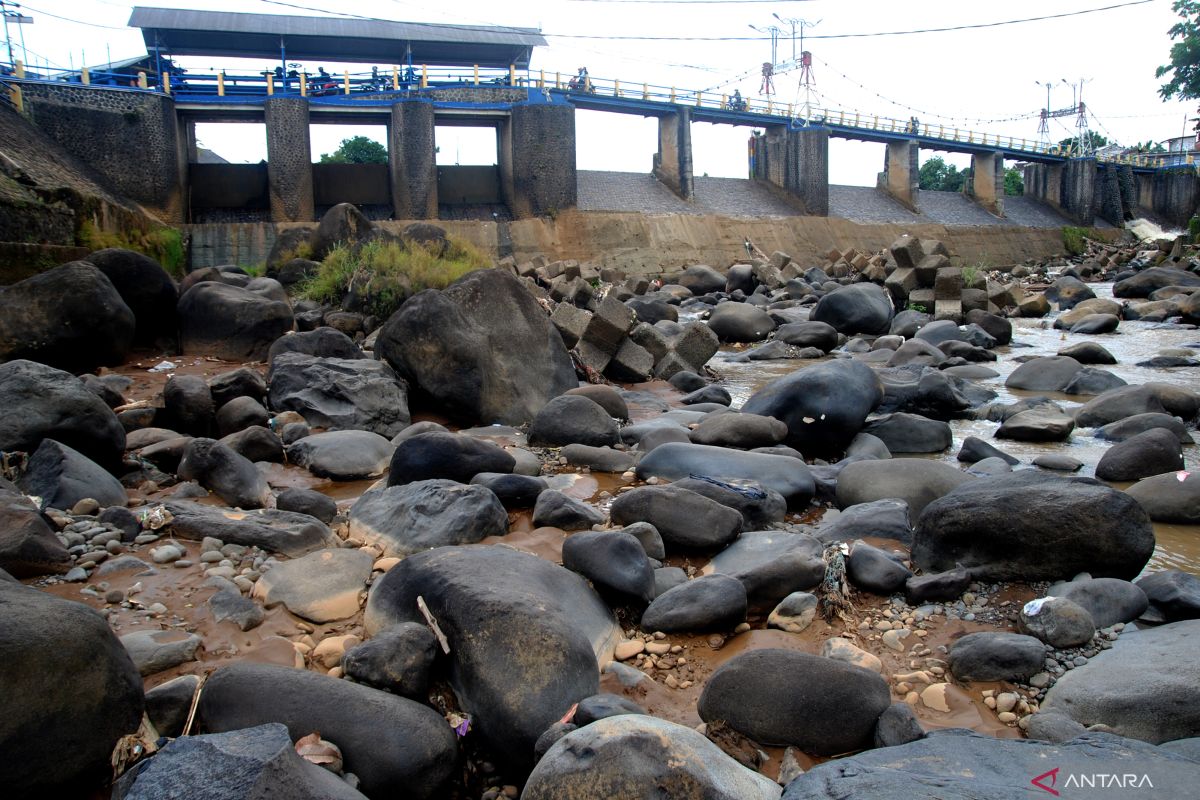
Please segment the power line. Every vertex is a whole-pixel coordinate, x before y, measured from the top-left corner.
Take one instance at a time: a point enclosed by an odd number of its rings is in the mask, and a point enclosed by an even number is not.
[[[128,26],[113,26],[79,20],[62,16],[49,12],[44,11],[25,4],[24,8],[39,14],[72,23],[91,27],[102,28],[112,30],[128,30]]]

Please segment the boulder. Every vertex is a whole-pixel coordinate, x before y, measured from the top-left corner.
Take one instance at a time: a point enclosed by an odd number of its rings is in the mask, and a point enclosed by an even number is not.
[[[357,775],[362,791],[369,797],[397,796],[428,799],[444,796],[443,784],[455,767],[457,745],[453,731],[439,713],[424,705],[376,689],[305,670],[244,662],[218,668],[207,679],[197,707],[197,718],[202,730],[216,734],[271,723],[284,724],[292,741],[319,731],[322,737],[340,746],[346,771]]]
[[[530,421],[549,400],[578,385],[573,365],[555,326],[518,278],[501,270],[485,269],[470,273],[442,291],[427,290],[412,297],[385,323],[376,343],[376,352],[415,388],[433,400],[445,413],[470,422],[520,424]]]
[[[104,618],[90,608],[14,582],[0,581],[0,683],[4,688],[4,718],[0,726],[0,782],[13,797],[81,796],[101,791],[111,778],[110,757],[119,739],[138,730],[144,707],[142,681],[137,669]]]
[[[776,324],[769,314],[753,305],[747,303],[725,302],[716,306],[706,322],[721,342],[756,342],[764,340],[776,328]]]
[[[200,542],[206,537],[213,537],[225,543],[256,547],[295,558],[324,548],[337,547],[341,541],[319,520],[306,514],[278,510],[236,511],[185,501],[169,500],[163,504],[173,517],[171,528],[174,536]]]
[[[1034,636],[1043,642],[1057,649],[1073,648],[1089,643],[1095,635],[1097,625],[1088,611],[1074,601],[1064,597],[1051,596],[1033,600],[1023,606],[1017,620],[1018,629],[1023,633]]]
[[[506,509],[521,508],[530,508],[534,506],[539,496],[549,488],[547,481],[541,477],[515,474],[493,473],[480,473],[471,478],[471,484],[482,485],[494,493]]]
[[[561,800],[565,798],[623,798],[627,800],[690,800],[703,797],[712,800],[777,800],[781,791],[777,784],[738,763],[703,735],[690,728],[646,715],[626,714],[608,717],[568,732],[546,751],[527,781],[521,797],[525,800]]]
[[[775,445],[784,440],[789,432],[785,423],[773,418],[747,413],[708,414],[690,434],[691,441],[696,444],[745,449]]]
[[[320,219],[316,229],[312,232],[310,244],[312,258],[319,261],[324,259],[338,244],[356,248],[369,241],[377,235],[376,227],[354,204],[342,202],[332,206]]]
[[[276,496],[276,508],[281,511],[286,511],[309,515],[328,525],[333,519],[337,512],[336,501],[328,495],[312,490],[292,487],[285,489]]]
[[[279,437],[267,427],[259,426],[253,426],[229,435],[219,440],[221,444],[250,461],[255,462],[283,463],[285,459],[283,443]],[[157,446],[167,450],[169,446],[173,447],[177,440],[170,440]],[[176,465],[186,449],[186,442],[191,440],[186,440],[176,457]],[[142,452],[143,457],[151,460],[150,454],[151,447]]]
[[[1083,301],[1095,298],[1095,294],[1087,284],[1075,277],[1069,276],[1064,276],[1055,280],[1045,292],[1047,297],[1058,304],[1060,311],[1068,311]]]
[[[1135,415],[1103,426],[1094,431],[1096,437],[1110,441],[1121,442],[1146,431],[1157,428],[1168,430],[1175,435],[1181,444],[1193,444],[1194,440],[1180,419],[1165,413],[1147,413]]]
[[[6,410],[0,417],[0,450],[34,452],[45,438],[49,438],[74,449],[106,468],[115,469],[120,463],[125,451],[125,431],[114,412],[77,378],[67,372],[27,360],[13,360],[0,365],[0,406]]]
[[[513,473],[516,465],[515,457],[494,443],[473,437],[441,431],[431,431],[402,439],[393,454],[388,477],[388,486],[395,486],[410,482],[434,479],[444,479],[465,483],[479,473]]]
[[[1042,670],[1046,654],[1044,645],[1037,638],[1022,634],[988,631],[968,634],[956,640],[949,650],[947,660],[952,673],[959,681],[1009,681],[1024,680]]]
[[[373,490],[362,495],[351,508],[349,514],[350,537],[381,547],[385,556],[405,556],[431,548],[477,542],[489,536],[504,536],[508,530],[508,516],[498,498],[484,486],[460,484],[450,480],[433,479]]]
[[[743,521],[740,513],[704,496],[688,490],[668,485],[639,487],[618,495],[611,505],[610,515],[614,525],[627,525],[639,522],[648,522],[656,528],[667,546],[694,549],[710,549],[722,547],[734,540],[742,529]]]
[[[877,595],[888,596],[903,589],[912,572],[890,554],[883,550],[860,541],[856,541],[846,561],[847,575],[853,585],[860,589]]]
[[[1096,477],[1108,481],[1118,482],[1135,481],[1152,476],[1184,469],[1182,446],[1177,435],[1166,428],[1152,428],[1115,444],[1106,451],[1096,466]]]
[[[751,396],[742,407],[743,412],[773,417],[786,423],[789,433],[787,443],[810,457],[838,456],[862,428],[868,415],[883,398],[882,386],[874,371],[864,364],[849,359],[811,365],[771,382]]]
[[[202,377],[195,375],[173,375],[167,381],[163,390],[164,413],[169,424],[181,433],[193,436],[209,436],[213,430],[215,419],[215,407],[210,387]]]
[[[99,269],[87,262],[75,261],[58,266],[7,286],[0,287],[0,361],[29,360],[72,372],[92,371],[101,366],[119,365],[124,361],[135,336],[135,316],[111,282]]]
[[[1121,320],[1114,314],[1088,314],[1077,321],[1069,328],[1070,333],[1095,335],[1113,333],[1118,329]]]
[[[195,654],[202,642],[201,636],[177,630],[143,630],[125,634],[120,637],[121,643],[128,653],[135,666],[143,677],[150,676],[195,659]]]
[[[570,444],[563,447],[560,452],[560,457],[565,458],[569,465],[586,467],[593,472],[623,473],[633,469],[636,463],[636,459],[633,453],[608,447],[596,447],[580,444]]]
[[[833,755],[871,746],[877,719],[890,705],[890,688],[878,673],[834,659],[789,650],[769,648],[739,654],[719,667],[708,679],[696,707],[701,718],[708,722],[723,720],[735,730],[758,743],[779,746],[793,746],[816,755]]]
[[[1059,356],[1033,358],[1023,363],[1014,370],[1005,381],[1005,386],[1010,389],[1017,389],[1029,391],[1046,391],[1055,392],[1062,391],[1082,368],[1082,364],[1069,357]]]
[[[414,622],[396,624],[379,632],[369,640],[348,650],[342,660],[343,673],[349,679],[385,691],[421,701],[427,699],[430,673],[439,652],[438,642],[428,625]]]
[[[196,285],[182,294],[177,306],[180,328],[180,345],[183,353],[207,355],[231,361],[261,361],[266,359],[271,343],[293,328],[292,308],[287,303],[247,289],[215,282],[205,282]]]
[[[944,451],[951,445],[953,436],[949,425],[943,421],[930,419],[921,415],[899,412],[878,417],[867,422],[862,431],[881,440],[885,445],[890,453],[902,454],[909,453],[935,453]]]
[[[1085,365],[1094,365],[1099,364],[1108,365],[1117,364],[1116,359],[1108,350],[1098,343],[1089,341],[1083,341],[1075,344],[1058,351],[1057,356],[1070,357]]]
[[[280,337],[271,345],[268,355],[268,362],[272,366],[278,357],[287,353],[296,353],[311,356],[315,358],[344,360],[351,359],[366,359],[367,357],[348,335],[331,327],[323,326],[310,331],[294,332]]]
[[[288,352],[273,358],[268,376],[270,407],[278,412],[291,411],[299,413],[309,425],[335,430],[364,430],[389,438],[395,436],[410,424],[407,388],[386,363],[369,359],[324,357]]]
[[[929,504],[919,516],[913,537],[912,558],[926,572],[950,569],[961,563],[979,580],[1056,580],[1084,571],[1098,577],[1134,578],[1141,570],[1154,550],[1154,535],[1149,518],[1133,498],[1091,479],[1056,477],[1029,470],[968,482]]]
[[[1200,288],[1200,276],[1184,270],[1168,267],[1150,267],[1114,284],[1113,289],[1113,296],[1119,298],[1146,298],[1155,290],[1171,286]]]
[[[725,276],[715,269],[706,265],[691,265],[685,269],[678,279],[678,284],[688,289],[695,296],[724,291],[727,280]]]
[[[325,623],[354,616],[359,610],[366,583],[371,574],[374,558],[368,553],[353,549],[328,549],[276,564],[262,575],[254,585],[253,596],[262,601],[267,608],[282,604],[293,614],[316,623]]]
[[[1143,590],[1137,584],[1112,578],[1077,578],[1071,581],[1052,585],[1048,591],[1051,595],[1068,599],[1087,610],[1098,628],[1107,628],[1116,624],[1133,622],[1146,612],[1149,601]]]
[[[907,546],[911,541],[912,529],[907,502],[893,497],[864,503],[846,506],[835,516],[827,513],[817,527],[814,535],[825,544],[842,541],[851,541],[865,536],[895,540]]]
[[[633,535],[620,531],[588,531],[574,534],[566,539],[562,548],[562,560],[563,566],[586,577],[602,595],[612,597],[619,605],[630,602],[646,604],[654,598],[654,574],[645,550],[640,542]],[[586,724],[576,718],[577,724]]]
[[[973,482],[973,477],[946,463],[924,459],[899,458],[889,460],[860,461],[847,464],[838,475],[836,491],[838,507],[844,509],[855,505],[887,499],[899,499],[904,501],[913,515],[919,515],[927,505],[964,483]]]
[[[748,607],[746,591],[741,581],[725,574],[713,574],[693,579],[657,595],[642,615],[641,626],[643,630],[669,633],[693,633],[731,630],[745,620]]]
[[[1151,387],[1134,385],[1111,389],[1091,399],[1075,412],[1076,426],[1081,428],[1100,427],[1125,418],[1146,413],[1162,413],[1166,411],[1156,392]]]
[[[70,555],[38,510],[26,496],[12,489],[0,487],[0,570],[17,579],[55,573],[64,573],[73,565]]]
[[[573,704],[599,691],[598,657],[607,660],[622,633],[607,606],[580,575],[531,555],[502,546],[442,547],[407,557],[374,583],[363,622],[369,636],[399,622],[425,622],[416,602],[420,595],[450,643],[449,681],[463,710],[471,714],[474,730],[516,770],[532,767],[533,745],[544,730],[568,712]]]
[[[1019,459],[1003,452],[987,442],[974,436],[968,436],[963,441],[957,459],[962,462],[973,463],[989,458],[1000,458],[1010,465],[1020,464]]]
[[[827,323],[841,333],[848,335],[858,334],[879,335],[888,333],[894,312],[890,296],[884,288],[872,283],[858,283],[839,288],[827,294],[819,300],[811,314],[811,320]]]
[[[1136,581],[1136,585],[1141,589],[1147,598],[1150,611],[1157,614],[1166,622],[1200,618],[1200,578],[1190,573],[1177,570],[1167,570],[1152,573]]]
[[[608,413],[610,417],[620,420],[629,420],[629,409],[624,399],[618,391],[611,386],[603,384],[589,384],[569,390],[564,394],[584,396],[595,402]]]
[[[775,339],[790,345],[803,348],[814,347],[828,353],[837,346],[839,339],[838,331],[826,322],[811,321],[786,323],[775,330]]]
[[[1048,692],[1042,706],[1045,711],[1057,711],[1086,726],[1102,724],[1116,734],[1157,744],[1162,742],[1200,735],[1200,620],[1187,620],[1145,630],[1124,633],[1104,655],[1064,674]]]
[[[1189,525],[1200,524],[1200,474],[1181,471],[1144,478],[1128,488],[1125,493],[1136,500],[1153,521]]]
[[[153,800],[166,797],[187,797],[191,800],[227,800],[231,798],[250,798],[286,797],[298,800],[364,800],[365,796],[334,773],[303,758],[298,754],[286,727],[278,722],[225,733],[187,736],[172,741],[156,753],[154,758],[143,761],[119,780],[114,795],[117,800]]]
[[[219,374],[208,381],[214,406],[218,410],[231,401],[240,397],[247,397],[263,403],[267,395],[267,386],[263,375],[257,370],[247,367],[240,368]]]
[[[117,506],[124,507],[127,501],[125,489],[118,480],[93,461],[77,451],[52,439],[44,438],[28,462],[20,482],[21,491],[41,499],[43,508],[70,509],[79,501],[88,498],[96,500],[101,507]]]
[[[695,492],[735,510],[742,515],[745,529],[760,530],[771,528],[784,520],[787,510],[787,502],[779,492],[753,481],[728,482],[703,478],[685,478],[672,482],[674,486]]]
[[[272,495],[265,479],[250,461],[220,442],[205,438],[195,438],[188,443],[178,469],[179,477],[185,480],[194,480],[220,497],[224,502],[233,507],[247,509],[264,508]]]
[[[1044,406],[1020,412],[1006,418],[995,434],[996,438],[1030,442],[1054,442],[1067,440],[1075,426],[1074,420],[1053,406]]]
[[[822,556],[823,544],[808,534],[769,530],[745,533],[712,559],[705,571],[735,577],[743,584],[750,608],[769,608],[794,592],[815,588],[824,578],[826,566]]]
[[[972,575],[969,570],[959,567],[954,569],[932,574],[909,577],[905,585],[905,595],[907,603],[916,606],[929,602],[957,600],[967,590],[972,580]]]
[[[394,447],[388,439],[376,433],[364,430],[340,430],[311,435],[300,439],[287,448],[287,455],[290,463],[306,468],[314,475],[337,481],[348,481],[379,477],[389,468]]]
[[[178,290],[174,281],[157,261],[140,253],[120,248],[107,248],[90,253],[84,261],[93,265],[108,278],[135,318],[136,326],[134,341],[141,344],[153,345],[161,340],[174,344],[177,333],[176,304],[178,300]]]
[[[1085,366],[1079,371],[1068,385],[1063,389],[1063,393],[1070,395],[1082,395],[1095,396],[1111,389],[1127,385],[1126,381],[1113,373],[1105,370]]]
[[[532,521],[536,527],[554,527],[566,531],[586,530],[604,521],[604,515],[598,510],[557,490],[549,490],[539,493],[533,510]]]
[[[749,481],[782,495],[789,505],[800,507],[807,506],[816,489],[808,465],[798,458],[771,455],[767,453],[745,452],[707,445],[688,444],[681,441],[669,441],[655,447],[637,463],[637,477],[643,481],[651,477],[673,481],[685,480],[689,477],[732,482],[730,486],[738,486],[739,481]]]
[[[618,443],[620,439],[617,424],[607,411],[591,399],[583,396],[564,394],[551,400],[536,414],[528,431],[528,440],[531,445],[543,447],[559,447],[575,443],[593,446],[610,446]]]
[[[266,427],[269,423],[270,415],[257,399],[245,396],[233,398],[220,407],[215,416],[215,422],[218,436],[223,437],[253,426]]]

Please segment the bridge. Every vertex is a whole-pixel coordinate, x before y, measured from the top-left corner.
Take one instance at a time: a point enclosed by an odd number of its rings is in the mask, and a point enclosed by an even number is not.
[[[181,223],[195,208],[265,204],[275,222],[312,221],[319,207],[343,200],[390,207],[396,219],[435,218],[446,195],[505,203],[515,217],[542,215],[576,205],[575,109],[657,118],[659,131],[653,175],[685,201],[693,199],[691,122],[723,124],[751,128],[748,176],[769,186],[803,214],[828,214],[828,144],[830,137],[882,143],[887,153],[879,187],[911,210],[917,207],[920,149],[965,153],[972,157],[971,180],[965,191],[989,212],[1002,217],[1004,160],[1025,162],[1026,191],[1088,226],[1097,214],[1118,225],[1139,205],[1174,221],[1187,221],[1200,198],[1191,156],[1182,170],[1155,156],[1096,157],[1034,140],[832,109],[803,109],[771,99],[737,99],[723,94],[605,78],[566,76],[527,69],[530,32],[506,33],[507,53],[460,43],[452,58],[432,45],[424,46],[435,62],[335,74],[307,74],[284,61],[276,70],[250,74],[182,72],[160,56],[161,36],[174,35],[173,47],[200,54],[223,47],[207,28],[190,19],[172,28],[154,27],[153,53],[146,70],[116,72],[83,70],[62,80],[27,72],[20,63],[0,67],[11,101],[42,129],[106,175],[129,196]],[[388,126],[388,165],[312,165],[308,129],[312,122],[379,123]],[[482,173],[435,167],[435,125],[485,126],[497,129],[498,161],[490,187],[480,192],[464,186]],[[237,121],[266,123],[268,157],[266,165],[197,165],[195,124]],[[487,55],[468,67],[445,65],[465,55]],[[270,16],[176,12],[205,17]]]

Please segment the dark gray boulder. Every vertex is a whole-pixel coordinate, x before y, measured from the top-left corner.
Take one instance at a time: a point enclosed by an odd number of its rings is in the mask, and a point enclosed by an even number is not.
[[[343,674],[356,682],[423,702],[427,699],[430,674],[439,652],[438,642],[428,625],[414,622],[396,624],[379,632],[370,639],[347,650],[342,660]]]
[[[522,796],[526,800],[561,800],[565,798],[626,798],[630,800],[778,800],[781,788],[771,780],[739,764],[703,735],[690,728],[646,715],[624,714],[605,718],[566,733],[547,750],[527,780]]]
[[[306,514],[278,510],[234,511],[187,501],[168,500],[164,504],[173,517],[171,529],[176,536],[194,541],[201,541],[206,537],[216,538],[225,543],[259,547],[270,552],[279,553],[296,558],[318,550],[338,546],[340,541],[323,522]]]
[[[629,411],[627,403],[618,391],[611,386],[603,384],[588,384],[567,391],[566,395],[579,395],[592,400],[599,405],[612,417],[619,420],[629,420]]]
[[[386,556],[405,556],[431,548],[477,542],[489,536],[504,536],[508,529],[508,516],[498,498],[483,485],[466,485],[443,479],[434,479],[368,491],[349,510],[350,535],[364,542],[380,546]]]
[[[271,343],[293,328],[293,313],[288,303],[248,289],[211,281],[197,284],[182,294],[177,306],[180,328],[180,343],[183,353],[209,355],[231,361],[261,361],[266,359]]]
[[[311,435],[298,440],[287,448],[287,455],[290,463],[306,468],[314,475],[337,481],[348,481],[379,477],[389,468],[394,447],[388,439],[376,433],[365,430],[340,430]]]
[[[721,413],[707,415],[696,428],[692,429],[690,436],[691,441],[696,444],[744,449],[750,449],[778,444],[786,438],[788,431],[787,425],[776,419],[749,413]]]
[[[0,405],[6,412],[0,415],[0,450],[33,453],[45,438],[51,438],[78,451],[106,468],[116,469],[124,455],[126,434],[115,413],[77,378],[67,372],[27,360],[12,360],[0,365]]]
[[[988,631],[968,634],[956,640],[949,650],[947,661],[955,677],[961,681],[972,681],[1023,680],[1042,670],[1046,653],[1044,645],[1037,638],[1021,634]]]
[[[1023,606],[1017,621],[1018,629],[1023,633],[1033,636],[1057,649],[1078,647],[1091,641],[1095,634],[1097,626],[1089,611],[1067,597],[1050,596],[1031,601]]]
[[[516,462],[513,456],[494,443],[473,437],[445,432],[433,431],[406,438],[400,442],[392,456],[388,478],[388,486],[396,486],[415,481],[446,479],[464,483],[481,473],[513,473]]]
[[[1063,394],[1095,396],[1114,388],[1118,388],[1128,384],[1125,380],[1111,372],[1093,367],[1084,366],[1067,385],[1063,390]]]
[[[886,498],[869,502],[847,506],[835,518],[828,514],[818,525],[814,535],[823,543],[854,540],[866,536],[895,540],[907,546],[911,541],[912,529],[907,502],[896,498]]]
[[[1005,381],[1005,386],[1010,389],[1017,389],[1029,391],[1062,391],[1082,368],[1081,364],[1072,358],[1060,356],[1037,358],[1024,362],[1013,371]]]
[[[312,490],[292,487],[283,490],[276,496],[276,508],[281,511],[286,511],[309,515],[328,525],[337,513],[336,501],[328,495]]]
[[[890,706],[890,688],[879,673],[841,661],[789,650],[768,648],[739,654],[718,668],[707,680],[696,709],[704,721],[724,720],[730,727],[757,742],[777,746],[790,745],[815,755],[832,755],[870,746],[878,717]]]
[[[5,709],[0,728],[0,784],[14,797],[82,796],[102,789],[111,777],[110,757],[119,739],[138,730],[144,707],[142,679],[103,616],[80,603],[58,599],[47,593],[15,583],[0,580],[0,685],[4,686]]]
[[[245,396],[233,398],[220,407],[215,416],[215,423],[218,437],[223,437],[252,426],[265,426],[269,424],[270,415],[257,399]]]
[[[1098,628],[1107,628],[1115,624],[1132,622],[1142,616],[1147,609],[1149,601],[1143,590],[1134,583],[1113,578],[1078,578],[1071,581],[1052,585],[1047,592],[1054,596],[1069,599],[1087,610]]]
[[[1166,622],[1200,618],[1200,578],[1190,573],[1177,570],[1167,570],[1152,573],[1137,580],[1136,584],[1143,592],[1147,598],[1150,610],[1158,615]]]
[[[882,386],[874,371],[864,364],[850,359],[811,365],[772,382],[752,395],[742,407],[743,412],[773,417],[784,422],[789,430],[787,443],[810,457],[829,457],[839,455],[862,428],[868,415],[883,398]]]
[[[367,796],[441,797],[443,784],[455,766],[457,745],[453,731],[438,712],[419,703],[365,686],[308,671],[264,664],[238,663],[216,669],[206,681],[197,709],[197,718],[204,732],[221,733],[269,723],[284,724],[293,740],[317,731],[340,747],[346,770],[357,775]]]
[[[107,248],[90,253],[84,261],[93,265],[107,277],[133,314],[136,321],[134,342],[152,345],[161,340],[173,344],[176,337],[177,322],[175,309],[178,298],[178,290],[174,281],[157,261],[143,254],[120,248]]]
[[[858,334],[877,335],[887,334],[895,312],[888,292],[882,287],[872,283],[858,283],[836,289],[822,297],[811,313],[811,320],[827,323],[841,333],[848,335]]]
[[[1113,289],[1113,296],[1119,298],[1144,298],[1149,296],[1152,291],[1170,286],[1194,287],[1200,288],[1200,276],[1184,270],[1170,267],[1150,267],[1114,284]]]
[[[587,698],[579,702],[573,720],[578,727],[583,727],[601,719],[627,714],[639,714],[643,715],[648,712],[636,703],[623,696],[610,693],[601,693]]]
[[[925,732],[912,707],[906,702],[894,702],[878,718],[874,735],[874,744],[876,748],[897,746],[919,740],[925,736]]]
[[[560,335],[538,303],[515,276],[502,270],[484,269],[470,273],[442,291],[428,290],[413,296],[383,325],[375,351],[415,388],[437,403],[444,412],[470,422],[517,424],[528,422],[549,400],[577,386],[574,368]]]
[[[211,389],[208,384],[202,377],[195,375],[174,375],[169,378],[163,389],[164,413],[168,424],[177,431],[192,436],[209,436],[213,430],[215,419],[215,407]]]
[[[881,440],[892,454],[943,452],[951,445],[953,437],[949,424],[943,421],[930,419],[920,415],[900,412],[882,416],[868,421],[862,431]]]
[[[996,438],[1032,442],[1056,442],[1068,439],[1075,426],[1075,422],[1071,417],[1054,407],[1042,406],[1017,413],[1005,419],[995,434]]]
[[[425,622],[415,602],[420,595],[450,643],[449,681],[462,708],[472,715],[474,730],[517,771],[532,767],[533,745],[544,730],[565,715],[573,704],[599,691],[598,656],[607,659],[622,633],[607,606],[581,576],[529,554],[502,547],[442,547],[408,557],[374,583],[363,622],[369,636],[399,622]]]
[[[794,592],[808,590],[817,586],[824,577],[826,566],[822,556],[824,545],[808,534],[769,530],[744,533],[711,560],[709,567],[712,573],[728,575],[741,581],[745,589],[749,606],[756,609],[769,608]]]
[[[96,266],[84,261],[74,261],[50,269],[0,289],[0,362],[26,359],[75,373],[91,371],[101,366],[119,365],[124,361],[135,336],[135,317],[110,280]]]
[[[1192,444],[1194,441],[1187,429],[1179,418],[1163,413],[1147,413],[1135,415],[1103,426],[1094,431],[1096,437],[1110,441],[1121,442],[1146,431],[1157,428],[1165,429],[1174,434],[1181,444]]]
[[[860,461],[847,464],[837,477],[837,505],[841,508],[887,499],[899,499],[905,501],[913,515],[919,515],[928,504],[943,496],[962,484],[973,481],[973,477],[948,464],[927,459],[900,458],[888,460]]]
[[[718,447],[680,442],[668,442],[654,448],[637,463],[637,476],[643,480],[652,477],[674,481],[695,477],[706,479],[713,479],[735,485],[742,481],[752,482],[779,493],[792,507],[802,507],[808,504],[815,491],[812,474],[808,466],[802,461],[793,457],[741,451]]]
[[[641,626],[643,630],[668,633],[693,633],[731,630],[745,620],[748,606],[746,590],[740,580],[724,574],[711,574],[688,581],[657,596],[642,615]]]
[[[1154,550],[1154,536],[1149,517],[1130,496],[1087,478],[1060,478],[1029,470],[966,483],[929,504],[919,516],[914,534],[912,552],[914,563],[926,571],[948,570],[960,563],[981,580],[1056,580],[1085,571],[1097,577],[1132,578],[1138,574]]]
[[[853,585],[862,590],[879,595],[888,596],[903,589],[907,580],[912,576],[912,572],[889,553],[860,541],[856,541],[846,561],[847,575]]]
[[[1120,323],[1120,318],[1112,314],[1088,314],[1072,324],[1069,331],[1074,334],[1081,334],[1096,335],[1116,332]]]
[[[271,345],[268,355],[268,363],[273,367],[276,358],[287,353],[296,353],[319,358],[326,358],[342,360],[351,359],[366,359],[367,357],[355,342],[347,334],[331,327],[323,326],[310,331],[295,332],[281,337]]]
[[[262,426],[252,426],[224,437],[218,441],[234,452],[252,462],[284,463],[285,459],[285,452],[282,439],[269,428]],[[169,440],[156,447],[162,447],[164,457],[176,445],[176,440]],[[181,458],[186,446],[186,442],[176,455],[176,465]],[[143,457],[151,461],[150,447],[142,452]]]
[[[752,481],[725,482],[715,479],[686,478],[672,482],[674,486],[695,492],[735,510],[742,515],[745,530],[763,530],[783,521],[786,515],[787,503],[784,497],[776,491]]]
[[[247,509],[264,508],[272,495],[265,479],[250,461],[220,442],[205,438],[195,438],[188,443],[178,469],[179,477],[185,480],[194,480],[217,495],[230,506]]]
[[[815,347],[827,353],[834,349],[838,344],[839,336],[838,331],[826,322],[810,321],[804,322],[795,322],[782,325],[775,331],[775,339],[797,347]]]
[[[267,387],[265,379],[261,373],[249,367],[241,367],[219,374],[207,380],[215,408],[219,409],[232,400],[241,397],[248,397],[264,403],[267,393]]]
[[[0,488],[0,569],[16,578],[32,577],[41,575],[66,572],[72,565],[70,554],[51,529],[39,511],[26,496],[12,488]]]
[[[723,291],[726,285],[727,277],[717,270],[707,265],[690,265],[679,276],[677,281],[678,285],[685,287],[695,296]]]
[[[1177,435],[1166,428],[1152,428],[1115,444],[1106,451],[1096,466],[1096,478],[1116,482],[1136,481],[1143,478],[1184,469],[1184,460],[1182,446]]]
[[[593,446],[612,446],[620,441],[617,424],[607,411],[590,398],[578,395],[561,395],[550,400],[534,417],[528,432],[528,440],[531,445],[543,447],[559,447],[575,443]]]
[[[1058,351],[1057,355],[1073,358],[1080,363],[1086,365],[1102,364],[1106,365],[1117,364],[1116,358],[1105,348],[1097,342],[1089,341],[1083,341],[1075,344]]]
[[[769,314],[753,305],[745,303],[722,302],[713,309],[707,323],[721,342],[756,342],[764,340],[776,328],[776,324]]]
[[[743,520],[740,513],[717,502],[694,492],[669,485],[640,487],[618,495],[611,505],[610,515],[614,525],[627,525],[639,522],[648,522],[657,529],[668,547],[699,549],[709,549],[722,547],[735,539],[743,527]]]
[[[1158,395],[1153,389],[1143,385],[1134,385],[1111,389],[1093,398],[1083,405],[1075,414],[1075,424],[1080,428],[1099,427],[1132,416],[1147,413],[1162,413],[1166,411]]]
[[[591,506],[573,498],[557,490],[548,490],[539,494],[533,510],[532,519],[533,524],[538,527],[554,527],[566,531],[576,531],[588,529],[604,520],[603,513]]]
[[[387,364],[369,359],[324,357],[288,352],[273,358],[268,376],[270,407],[276,411],[296,411],[311,425],[328,429],[365,430],[391,439],[410,424],[407,388]]]
[[[563,566],[586,577],[602,595],[612,598],[617,604],[636,603],[648,604],[654,597],[654,574],[645,550],[639,541],[633,535],[620,531],[586,531],[569,536],[562,546],[562,560]],[[578,724],[587,724],[576,719]]]
[[[975,463],[984,459],[997,457],[1003,459],[1007,464],[1014,465],[1020,463],[1018,459],[1000,450],[989,443],[974,436],[968,436],[963,441],[956,459],[966,463]]]
[[[1126,494],[1135,499],[1153,521],[1191,525],[1200,524],[1200,473],[1173,472],[1142,479],[1127,489]]]
[[[923,603],[958,599],[968,588],[973,579],[970,570],[959,567],[951,570],[907,578],[905,586],[906,601],[911,605],[919,605]]]
[[[69,510],[79,501],[86,498],[94,499],[103,507],[115,506],[124,507],[127,501],[125,489],[118,480],[93,461],[77,451],[52,439],[43,440],[29,460],[19,485],[26,494],[41,498],[43,508],[50,507]]]

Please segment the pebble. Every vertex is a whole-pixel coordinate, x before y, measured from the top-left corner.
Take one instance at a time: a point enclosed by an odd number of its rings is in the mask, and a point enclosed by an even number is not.
[[[172,544],[165,544],[150,550],[150,555],[154,563],[163,564],[171,563],[179,560],[187,553],[181,548]]]
[[[232,580],[236,577],[236,573],[233,567],[228,565],[222,565],[205,570],[205,577],[220,577]]]
[[[320,664],[327,669],[331,669],[339,665],[347,650],[361,643],[360,637],[350,634],[324,638],[311,652],[312,661]]]
[[[669,653],[671,649],[671,647],[669,643],[661,641],[655,641],[645,645],[645,652],[654,655],[663,655]]]
[[[85,498],[78,501],[72,508],[70,513],[75,516],[88,515],[88,516],[96,514],[100,508],[98,501],[92,498]]]
[[[199,559],[201,563],[220,563],[224,558],[223,554],[217,551],[208,551],[201,553]]]
[[[736,626],[734,630],[734,634],[740,634],[745,633],[751,630],[749,623],[744,622]]]
[[[160,616],[165,615],[168,611],[167,607],[161,603],[153,603],[146,609],[149,614],[153,616]]]
[[[997,711],[1002,713],[1011,711],[1016,707],[1018,700],[1018,696],[1014,693],[1006,692],[999,695],[995,698],[996,703],[995,706]]]
[[[905,629],[894,629],[884,633],[881,638],[884,645],[893,650],[900,651],[904,650],[903,640],[909,636],[911,632]]]
[[[125,599],[125,595],[123,591],[119,590],[110,590],[105,595],[105,601],[110,604],[119,604]]]
[[[397,557],[386,557],[376,560],[373,566],[372,570],[385,573],[389,571],[399,563],[400,563],[401,559]]]
[[[88,574],[86,570],[81,567],[74,567],[67,572],[64,576],[64,580],[68,582],[78,582],[87,580]]]
[[[641,653],[645,650],[645,642],[639,639],[624,641],[618,644],[615,649],[614,656],[618,661],[625,661]]]
[[[143,533],[136,536],[134,540],[134,545],[142,545],[154,542],[160,538],[159,534],[151,533]]]
[[[998,714],[997,717],[1000,722],[1007,724],[1011,724],[1016,722],[1017,718],[1015,714],[1010,711],[1006,711]]]
[[[920,699],[923,705],[935,711],[947,712],[950,711],[946,696],[947,683],[937,683],[929,686],[920,693]]]

